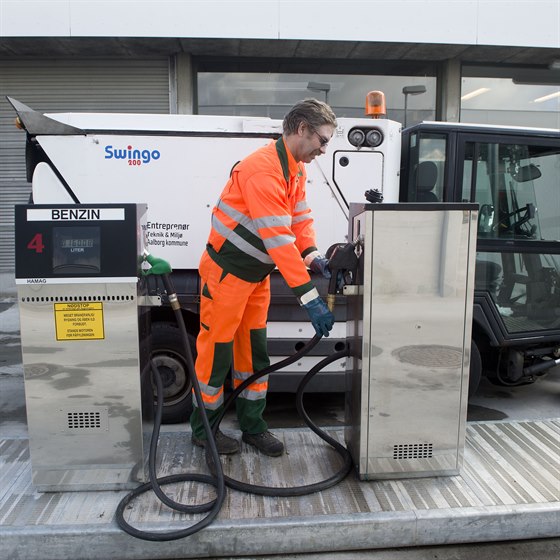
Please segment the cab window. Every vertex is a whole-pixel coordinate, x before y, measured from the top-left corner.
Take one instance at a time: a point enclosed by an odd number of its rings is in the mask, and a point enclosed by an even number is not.
[[[560,187],[558,183],[558,169],[560,169],[560,150],[557,148],[509,143],[487,142],[467,142],[465,146],[465,156],[462,183],[462,200],[478,202],[480,208],[478,230],[479,236],[486,238],[509,238],[546,240],[551,241],[560,239],[560,223],[557,217],[560,213]]]
[[[410,202],[442,202],[444,189],[444,175],[447,147],[447,138],[445,134],[427,133],[422,132],[411,135],[409,140],[410,166],[411,171],[408,178],[407,193],[406,199]]]
[[[461,190],[463,200],[479,202],[478,240],[492,239],[495,248],[483,251],[479,242],[475,271],[475,288],[488,293],[494,302],[508,333],[518,333],[546,329],[557,329],[560,325],[560,255],[543,251],[516,251],[511,249],[519,242],[519,247],[531,247],[532,242],[560,241],[560,186],[557,173],[560,168],[560,147],[551,145],[524,144],[512,142],[466,142]]]

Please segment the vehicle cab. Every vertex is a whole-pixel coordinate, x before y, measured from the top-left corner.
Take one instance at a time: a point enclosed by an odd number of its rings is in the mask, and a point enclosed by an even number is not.
[[[482,355],[481,367],[494,382],[508,385],[529,382],[552,366],[560,354],[560,132],[556,130],[441,123],[420,123],[404,131],[402,145],[400,201],[421,202],[475,202],[479,204],[473,332],[473,364],[476,371],[477,351]],[[480,377],[480,373],[471,369],[471,376]]]

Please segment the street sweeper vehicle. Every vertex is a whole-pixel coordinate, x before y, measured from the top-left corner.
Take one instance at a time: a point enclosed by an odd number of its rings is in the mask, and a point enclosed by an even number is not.
[[[400,124],[383,117],[382,96],[376,92],[367,96],[367,118],[341,118],[324,156],[308,165],[307,199],[313,212],[319,249],[324,252],[337,244],[349,242],[350,203],[366,203],[365,194],[387,203],[479,203],[477,250],[470,364],[470,393],[474,392],[483,373],[496,383],[511,385],[530,382],[560,362],[560,131],[424,122],[403,131]],[[142,227],[147,249],[171,263],[173,280],[193,350],[199,326],[198,305],[199,294],[198,265],[210,226],[210,213],[234,165],[249,153],[279,137],[282,122],[261,117],[78,113],[42,114],[9,97],[17,115],[17,122],[26,132],[26,167],[34,204],[84,204],[147,203],[147,218]],[[192,404],[190,383],[180,337],[163,285],[156,276],[148,277],[147,296],[162,300],[163,305],[150,307],[152,358],[161,374],[164,390],[164,422],[187,419]],[[268,328],[269,352],[273,363],[298,351],[313,334],[312,326],[280,276],[273,272]],[[335,308],[336,323],[330,338],[321,340],[307,356],[270,378],[270,391],[293,391],[304,374],[323,357],[345,350],[347,310],[342,292]],[[312,380],[309,391],[344,391],[346,358],[340,358]],[[313,278],[322,296],[327,294],[327,280]],[[38,249],[40,239],[30,240]]]

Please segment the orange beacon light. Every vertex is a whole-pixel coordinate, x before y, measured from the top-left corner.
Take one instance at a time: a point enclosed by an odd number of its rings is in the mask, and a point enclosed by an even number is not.
[[[383,92],[379,91],[372,91],[366,94],[365,115],[374,118],[381,118],[386,116],[386,109],[385,96]]]

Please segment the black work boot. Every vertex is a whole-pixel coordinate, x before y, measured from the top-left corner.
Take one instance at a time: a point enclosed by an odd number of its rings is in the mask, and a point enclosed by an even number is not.
[[[215,437],[216,444],[217,450],[219,454],[234,454],[240,451],[240,447],[239,442],[235,439],[228,436],[219,430],[218,430]],[[197,446],[202,447],[206,447],[207,439],[198,438],[193,433],[192,438],[192,443]]]
[[[282,455],[284,451],[284,447],[283,443],[268,431],[257,434],[251,434],[244,432],[241,439],[246,443],[255,447],[264,454],[272,457],[276,457]]]

